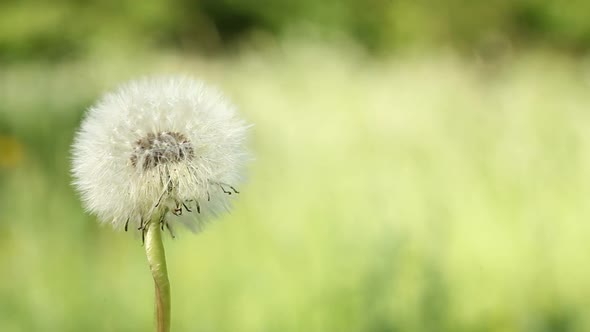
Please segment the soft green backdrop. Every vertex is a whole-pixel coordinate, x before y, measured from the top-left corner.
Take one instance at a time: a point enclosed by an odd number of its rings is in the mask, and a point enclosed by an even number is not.
[[[590,331],[590,203],[590,61],[582,54],[542,38],[550,47],[532,47],[517,43],[516,33],[483,50],[460,36],[462,43],[428,44],[427,49],[408,47],[393,53],[384,48],[377,54],[342,27],[338,36],[318,32],[323,26],[263,37],[237,37],[244,45],[227,44],[211,53],[189,48],[126,45],[126,36],[143,36],[131,30],[142,26],[121,18],[120,35],[81,29],[92,24],[64,22],[57,32],[75,31],[81,35],[71,39],[87,46],[82,53],[46,38],[55,58],[5,45],[5,36],[18,32],[17,25],[0,28],[0,90],[0,331],[149,331],[153,329],[153,286],[139,236],[99,226],[92,217],[85,214],[70,184],[69,151],[72,138],[85,109],[104,92],[124,80],[147,74],[182,73],[204,78],[225,90],[253,126],[249,144],[255,156],[234,210],[200,234],[181,233],[179,238],[165,240],[172,286],[173,331],[494,331]],[[63,7],[37,7],[24,2],[2,4],[21,13],[25,27],[32,28]],[[267,7],[253,3],[250,10],[281,18]],[[118,16],[89,11],[100,21]],[[36,45],[21,35],[14,39],[27,47]],[[61,2],[68,12],[77,13],[75,3]],[[130,13],[144,13],[127,1]],[[206,38],[195,38],[195,42],[213,46]],[[461,15],[467,20],[477,10]]]

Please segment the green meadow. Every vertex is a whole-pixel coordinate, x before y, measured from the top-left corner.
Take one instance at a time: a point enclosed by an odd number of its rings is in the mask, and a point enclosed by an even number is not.
[[[405,54],[375,58],[350,45],[283,41],[271,46],[245,49],[214,58],[161,52],[124,57],[107,53],[59,63],[20,63],[0,68],[0,331],[151,331],[154,325],[153,286],[139,234],[113,231],[85,213],[70,183],[70,144],[85,110],[104,92],[129,79],[148,74],[182,73],[203,79],[221,88],[239,107],[241,114],[253,124],[248,145],[254,157],[234,209],[196,235],[182,230],[176,239],[165,238],[172,294],[172,331],[314,332],[363,331],[543,332],[590,331],[590,62],[533,50],[494,60],[472,58],[445,52]]]

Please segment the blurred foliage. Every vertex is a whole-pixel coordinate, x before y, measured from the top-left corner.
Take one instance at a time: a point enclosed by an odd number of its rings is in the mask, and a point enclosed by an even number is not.
[[[9,62],[28,60],[58,60],[82,56],[94,50],[107,48],[120,51],[128,49],[171,49],[204,53],[217,52],[241,42],[255,40],[271,40],[288,34],[313,33],[350,38],[376,54],[414,47],[431,47],[450,46],[461,50],[481,52],[502,52],[508,49],[532,46],[554,48],[574,53],[585,52],[590,48],[590,2],[582,0],[563,2],[544,0],[496,0],[491,2],[460,0],[327,0],[323,1],[307,0],[211,0],[99,1],[59,0],[49,2],[30,0],[5,0],[0,3],[0,61]]]
[[[213,58],[150,53],[142,57],[95,60],[48,65],[32,64],[6,67],[0,77],[0,134],[4,146],[19,151],[16,159],[1,150],[0,157],[10,159],[0,170],[0,331],[147,331],[153,328],[153,288],[139,236],[99,226],[83,209],[69,182],[69,147],[84,110],[105,90],[126,79],[151,72],[180,72],[202,77],[224,88],[253,126],[250,144],[256,157],[234,210],[196,236],[182,231],[176,240],[165,238],[172,287],[173,331],[302,331],[581,332],[590,330],[590,267],[587,263],[590,232],[590,112],[590,67],[587,62],[543,54],[516,57],[492,65],[440,54],[375,61],[351,49],[283,42],[280,50],[243,50],[231,57]]]
[[[167,239],[175,331],[326,331],[581,332],[590,330],[590,267],[587,263],[590,232],[590,172],[590,63],[585,59],[560,54],[586,54],[590,45],[590,3],[586,1],[500,0],[493,1],[375,0],[254,0],[56,1],[6,0],[0,2],[0,293],[0,331],[144,331],[152,329],[153,288],[139,237],[101,227],[84,211],[70,184],[69,148],[84,111],[104,91],[129,78],[150,73],[189,73],[221,85],[254,125],[251,143],[256,157],[234,211],[196,237],[182,232],[178,240]],[[485,57],[506,54],[515,55],[487,62]],[[326,37],[335,43],[313,43]],[[462,56],[473,52],[484,57]],[[415,49],[433,52],[402,52]]]

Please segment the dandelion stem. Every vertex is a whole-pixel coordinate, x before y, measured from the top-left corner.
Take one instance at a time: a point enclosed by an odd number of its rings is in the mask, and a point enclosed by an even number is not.
[[[170,300],[170,287],[167,270],[164,247],[162,242],[161,231],[159,225],[158,219],[152,219],[147,228],[145,240],[145,248],[150,268],[154,279],[156,300],[156,310],[157,332],[170,332],[171,301]]]

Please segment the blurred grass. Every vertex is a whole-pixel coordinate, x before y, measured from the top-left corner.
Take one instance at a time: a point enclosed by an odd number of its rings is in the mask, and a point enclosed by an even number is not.
[[[102,227],[83,211],[69,183],[69,145],[83,112],[101,93],[123,80],[149,73],[190,73],[223,87],[253,124],[251,145],[257,159],[251,164],[250,177],[233,212],[198,235],[182,234],[179,239],[166,241],[173,295],[173,331],[586,331],[590,329],[589,205],[590,189],[590,65],[582,60],[574,61],[547,53],[532,53],[494,63],[479,62],[444,53],[373,60],[353,47],[284,43],[265,50],[242,52],[214,59],[165,54],[91,59],[52,65],[21,64],[3,69],[0,81],[0,136],[9,138],[21,159],[0,166],[0,331],[144,331],[153,328],[152,283],[139,238]]]

